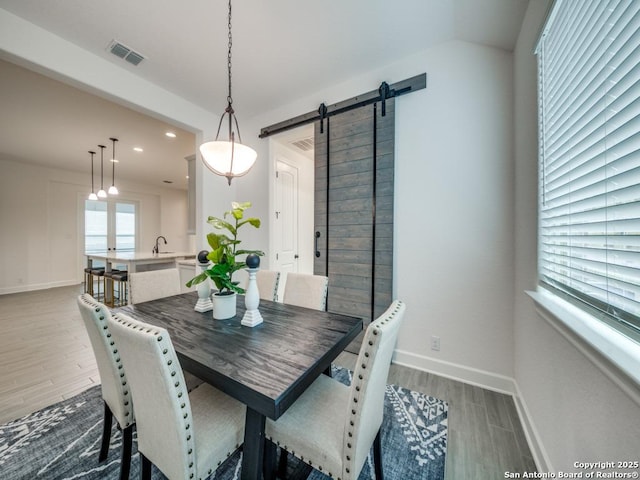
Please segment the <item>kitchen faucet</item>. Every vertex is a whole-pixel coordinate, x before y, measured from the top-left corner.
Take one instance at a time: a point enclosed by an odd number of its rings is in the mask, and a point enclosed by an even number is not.
[[[159,253],[159,240],[161,239],[165,240],[164,241],[165,246],[167,243],[167,241],[165,237],[163,236],[158,236],[156,239],[154,248],[152,249],[152,253],[157,254]]]

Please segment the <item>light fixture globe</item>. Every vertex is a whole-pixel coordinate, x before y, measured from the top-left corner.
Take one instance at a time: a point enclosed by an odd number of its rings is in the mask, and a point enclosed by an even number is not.
[[[212,141],[204,143],[200,147],[200,151],[205,165],[216,175],[225,176],[230,184],[232,178],[243,176],[251,169],[255,162],[257,157],[256,151],[245,145],[232,141]]]
[[[110,195],[118,195],[119,193],[118,189],[114,186],[116,185],[111,185],[113,186],[110,186],[107,192]]]

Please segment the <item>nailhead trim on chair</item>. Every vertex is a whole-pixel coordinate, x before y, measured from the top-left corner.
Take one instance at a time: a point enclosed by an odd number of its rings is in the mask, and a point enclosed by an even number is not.
[[[108,327],[106,323],[106,315],[101,306],[89,299],[93,299],[87,295],[82,295],[81,298],[83,302],[92,307],[99,321],[103,323],[102,332],[107,339],[111,339],[111,334],[108,330]],[[120,371],[121,383],[123,387],[127,384],[126,376],[119,356],[117,354],[117,349],[112,349],[112,356]],[[134,424],[133,413],[130,400],[126,399],[122,402],[125,407],[125,417],[127,417],[127,421],[124,429]],[[128,398],[129,393],[128,390],[123,388],[122,395]],[[109,340],[109,344],[112,348],[114,345],[113,340]]]
[[[398,312],[403,304],[403,302],[398,302],[397,306],[389,315],[383,319],[376,321],[372,334],[376,339],[370,339],[367,343],[368,347],[373,347],[379,339],[379,334],[384,327]],[[351,427],[347,432],[348,438],[353,438],[356,424],[358,410],[357,409],[359,398],[353,395],[352,400],[355,407],[351,409],[351,417],[349,421],[349,427]],[[345,453],[345,474],[351,474],[352,456],[350,453]],[[354,390],[359,394],[361,391],[362,384],[360,383],[364,378],[362,374],[358,374],[357,381],[354,377]],[[281,445],[279,441],[276,441],[275,444],[302,461],[305,461],[303,456],[296,455],[294,451],[288,449],[286,445]],[[371,356],[369,350],[365,350],[363,356],[365,360],[361,365],[361,369],[366,369]],[[323,465],[315,466],[319,471],[323,471]],[[324,472],[331,478],[333,478],[333,472]],[[351,451],[352,445],[349,441],[346,447]],[[305,462],[312,467],[312,461]],[[272,435],[268,439],[273,442]],[[338,475],[337,480],[343,480]]]
[[[402,303],[403,302],[398,302],[396,308],[391,312],[389,316],[377,321],[372,333],[376,338],[367,342],[368,347],[373,347],[379,340],[379,335],[380,331],[388,322],[392,318],[397,314]],[[353,434],[357,421],[358,408],[353,408],[351,411],[351,418],[348,426],[353,427],[347,433],[349,438],[353,438]],[[351,472],[352,460],[351,455],[345,453],[345,473],[349,474]],[[361,367],[364,371],[368,366],[368,361],[371,357],[369,350],[365,350],[363,356],[365,360],[361,365]],[[362,384],[358,382],[354,386],[355,392],[360,393]],[[357,406],[359,397],[353,396],[353,403]],[[359,382],[363,380],[363,377],[360,373],[357,378]],[[348,441],[347,446],[348,450],[352,448],[352,444]]]
[[[189,476],[191,480],[195,475],[193,471],[194,467],[193,454],[194,456],[193,445],[191,445],[186,452],[188,459]],[[189,415],[185,412],[183,415],[183,420],[185,421],[186,441],[191,443],[192,437],[190,430],[190,424],[187,420]],[[117,316],[113,319],[119,323],[138,331],[138,326],[123,320]],[[152,333],[157,336],[157,342],[163,342],[163,336],[159,334],[160,332],[151,328],[147,328],[146,333]],[[180,387],[180,381],[177,381],[173,383],[177,391],[177,398],[180,399],[183,397],[183,390],[178,388]],[[162,355],[168,355],[169,351],[168,348],[162,348]],[[173,365],[173,361],[170,357],[167,361],[167,366]],[[186,402],[180,403],[182,409],[186,408]],[[176,370],[170,372],[172,377],[176,375]],[[201,480],[207,477],[199,477]],[[210,470],[207,476],[212,472]]]

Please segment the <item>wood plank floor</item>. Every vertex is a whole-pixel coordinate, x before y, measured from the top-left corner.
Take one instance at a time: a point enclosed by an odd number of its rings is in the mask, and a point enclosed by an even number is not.
[[[100,382],[93,352],[76,304],[76,296],[81,293],[81,285],[0,296],[0,425],[77,394]],[[504,478],[504,472],[535,472],[535,466],[520,423],[512,397],[421,371],[397,365],[391,365],[388,382],[428,394],[448,402],[449,408],[446,480]],[[337,358],[336,364],[353,369],[356,359],[355,355],[345,352]]]

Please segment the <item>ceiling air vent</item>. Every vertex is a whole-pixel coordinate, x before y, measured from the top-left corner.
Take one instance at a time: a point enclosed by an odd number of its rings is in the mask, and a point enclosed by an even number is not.
[[[139,53],[134,51],[128,47],[114,40],[109,47],[109,51],[113,54],[119,57],[136,66],[142,61],[145,57]]]
[[[311,136],[311,138],[307,138],[291,142],[292,145],[303,151],[309,151],[314,149],[314,140]]]

